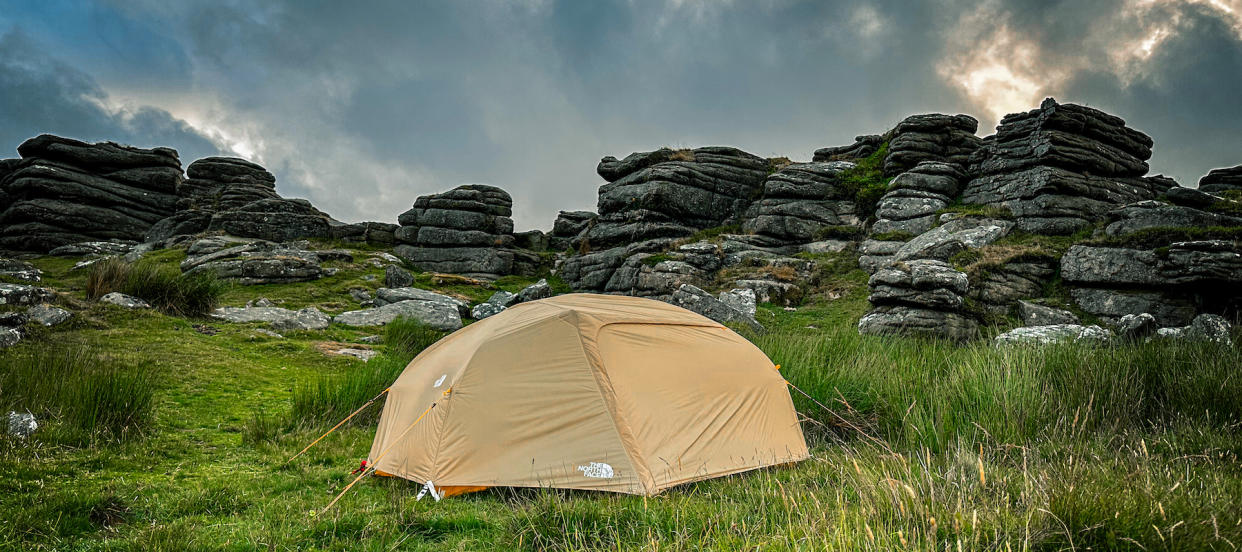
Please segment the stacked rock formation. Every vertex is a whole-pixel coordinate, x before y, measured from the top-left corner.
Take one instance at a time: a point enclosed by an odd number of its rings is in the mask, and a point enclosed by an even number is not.
[[[966,274],[956,270],[946,262],[927,259],[921,259],[892,264],[874,273],[870,279],[871,294],[868,298],[874,309],[859,321],[859,333],[876,335],[889,334],[915,335],[963,341],[976,337],[978,333],[978,322],[964,310],[968,281]]]
[[[937,161],[966,166],[971,156],[982,144],[982,140],[976,136],[978,121],[967,115],[924,114],[908,117],[899,123],[890,133],[888,151],[884,161],[883,173],[887,176],[894,176],[911,169],[925,161]]]
[[[1233,167],[1214,169],[1199,180],[1198,187],[1198,191],[1209,192],[1242,191],[1242,165]]]
[[[396,246],[394,253],[424,270],[490,278],[532,271],[539,263],[537,255],[514,248],[512,212],[512,201],[508,193],[494,186],[472,184],[458,187],[443,193],[418,197],[412,208],[399,216],[400,227],[395,231]]]
[[[789,164],[771,175],[764,181],[763,196],[747,211],[747,219],[743,226],[745,231],[770,238],[773,243],[807,243],[823,239],[825,230],[832,227],[861,225],[862,219],[851,190],[841,182],[842,174],[855,167],[854,163],[842,161]]]
[[[1113,323],[1128,314],[1149,313],[1160,326],[1181,326],[1189,323],[1198,312],[1242,313],[1242,298],[1236,291],[1242,283],[1242,247],[1235,239],[1193,239],[1193,233],[1205,228],[1222,228],[1235,233],[1242,230],[1242,218],[1154,201],[1143,201],[1121,207],[1108,213],[1102,234],[1120,241],[1121,245],[1108,243],[1074,245],[1061,259],[1061,278],[1073,287],[1071,294],[1082,309]],[[1132,238],[1141,231],[1149,231],[1142,239]]]
[[[143,149],[106,142],[93,144],[42,134],[19,145],[20,162],[9,161],[4,164],[11,170],[0,185],[7,197],[0,218],[0,247],[21,250],[47,251],[60,245],[93,240],[141,240],[151,225],[175,212],[178,197],[177,190],[182,179],[180,161],[175,150],[164,148]]]
[[[553,251],[563,251],[574,247],[574,239],[584,232],[597,217],[596,213],[588,211],[560,211],[554,222],[552,231],[548,236],[548,248]]]
[[[598,174],[610,182],[599,188],[598,217],[578,239],[583,254],[571,257],[563,263],[560,274],[573,288],[581,290],[631,293],[636,288],[641,258],[665,248],[674,240],[688,236],[699,230],[738,223],[751,203],[760,193],[770,167],[768,160],[734,148],[704,147],[692,150],[665,149],[631,154],[621,161],[611,156],[603,158],[597,168]]]
[[[1069,234],[1091,223],[1116,206],[1156,197],[1175,184],[1164,177],[1145,177],[1153,143],[1149,136],[1127,127],[1122,119],[1091,108],[1072,104],[1060,104],[1048,97],[1037,110],[1005,116],[997,128],[997,133],[972,159],[972,172],[978,176],[968,184],[962,198],[963,202],[1008,208],[1019,222],[1019,228],[1027,232],[1047,234]]]
[[[932,228],[935,224],[936,213],[950,204],[958,195],[968,175],[960,165],[933,161],[923,161],[908,171],[901,173],[890,182],[888,190],[878,203],[875,222],[872,227],[872,233],[879,234],[896,232],[919,234]]]

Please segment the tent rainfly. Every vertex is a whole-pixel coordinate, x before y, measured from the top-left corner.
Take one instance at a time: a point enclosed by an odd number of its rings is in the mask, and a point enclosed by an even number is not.
[[[652,495],[676,485],[806,459],[809,453],[785,382],[771,361],[753,344],[717,322],[684,309],[650,299],[608,295],[570,294],[517,305],[447,336],[418,355],[391,386],[367,462],[378,474],[412,479],[438,498],[496,486],[569,488]]]

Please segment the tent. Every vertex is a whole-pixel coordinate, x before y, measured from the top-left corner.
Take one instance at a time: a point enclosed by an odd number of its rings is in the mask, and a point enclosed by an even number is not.
[[[693,312],[654,300],[626,296],[569,294],[514,306],[445,337],[418,355],[390,388],[367,463],[379,474],[407,478],[425,486],[436,498],[495,486],[568,488],[651,495],[678,484],[807,459],[808,450],[785,382],[771,361],[752,343],[720,324]]]

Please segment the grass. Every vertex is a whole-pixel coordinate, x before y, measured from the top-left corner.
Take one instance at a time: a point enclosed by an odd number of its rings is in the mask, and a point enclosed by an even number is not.
[[[142,261],[130,264],[118,258],[108,258],[91,265],[87,278],[86,297],[93,300],[112,292],[119,292],[143,299],[154,307],[170,314],[184,316],[204,316],[218,305],[221,297],[229,286],[209,272],[184,274],[177,268],[154,262]]]
[[[847,195],[852,196],[864,219],[873,217],[879,201],[886,192],[892,179],[883,177],[883,163],[888,151],[889,144],[886,140],[871,155],[858,161],[854,168],[844,172],[841,176],[841,184]]]
[[[556,490],[496,489],[437,502],[415,501],[418,484],[389,478],[365,479],[325,516],[310,516],[352,479],[348,474],[366,454],[374,434],[373,419],[343,427],[289,466],[284,461],[395,379],[413,354],[436,336],[401,322],[385,327],[383,354],[370,362],[325,355],[314,347],[320,341],[356,342],[367,331],[347,328],[287,333],[285,340],[257,334],[247,325],[217,323],[214,335],[195,331],[195,322],[160,312],[111,309],[85,303],[86,274],[61,259],[36,259],[49,284],[85,305],[72,322],[43,330],[0,354],[0,377],[37,382],[40,397],[56,396],[66,377],[46,377],[51,342],[127,367],[149,366],[153,383],[148,421],[125,439],[63,440],[58,432],[73,426],[60,408],[41,398],[50,422],[25,442],[0,438],[0,550],[1234,550],[1242,541],[1242,378],[1242,348],[1158,342],[1102,347],[997,348],[986,342],[960,346],[932,341],[858,335],[854,327],[866,306],[866,276],[844,256],[815,255],[824,289],[793,311],[761,304],[758,317],[770,331],[749,337],[781,366],[783,375],[832,410],[792,393],[814,453],[807,462],[682,486],[653,498]],[[379,284],[365,278],[383,269],[344,263],[338,275],[315,282],[228,290],[229,304],[265,295],[291,306],[349,302],[348,286]],[[444,289],[478,298],[529,282],[514,278],[487,286],[449,285]],[[169,267],[177,261],[171,256],[153,260]],[[5,382],[0,401],[11,400]]]
[[[61,343],[31,348],[5,358],[5,368],[0,373],[0,409],[33,413],[41,424],[50,426],[55,441],[86,442],[97,439],[108,440],[121,440],[139,435],[150,427],[154,419],[154,395],[162,380],[161,375],[152,362],[130,352],[115,353],[94,344]]]

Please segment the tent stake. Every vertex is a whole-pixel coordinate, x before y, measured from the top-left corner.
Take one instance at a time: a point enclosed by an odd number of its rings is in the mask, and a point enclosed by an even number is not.
[[[396,444],[400,442],[413,427],[430,411],[438,405],[434,401],[429,407],[377,456],[367,469],[360,474],[335,497],[318,515],[325,513],[330,509],[359,481],[364,477],[375,471],[379,462]]]

